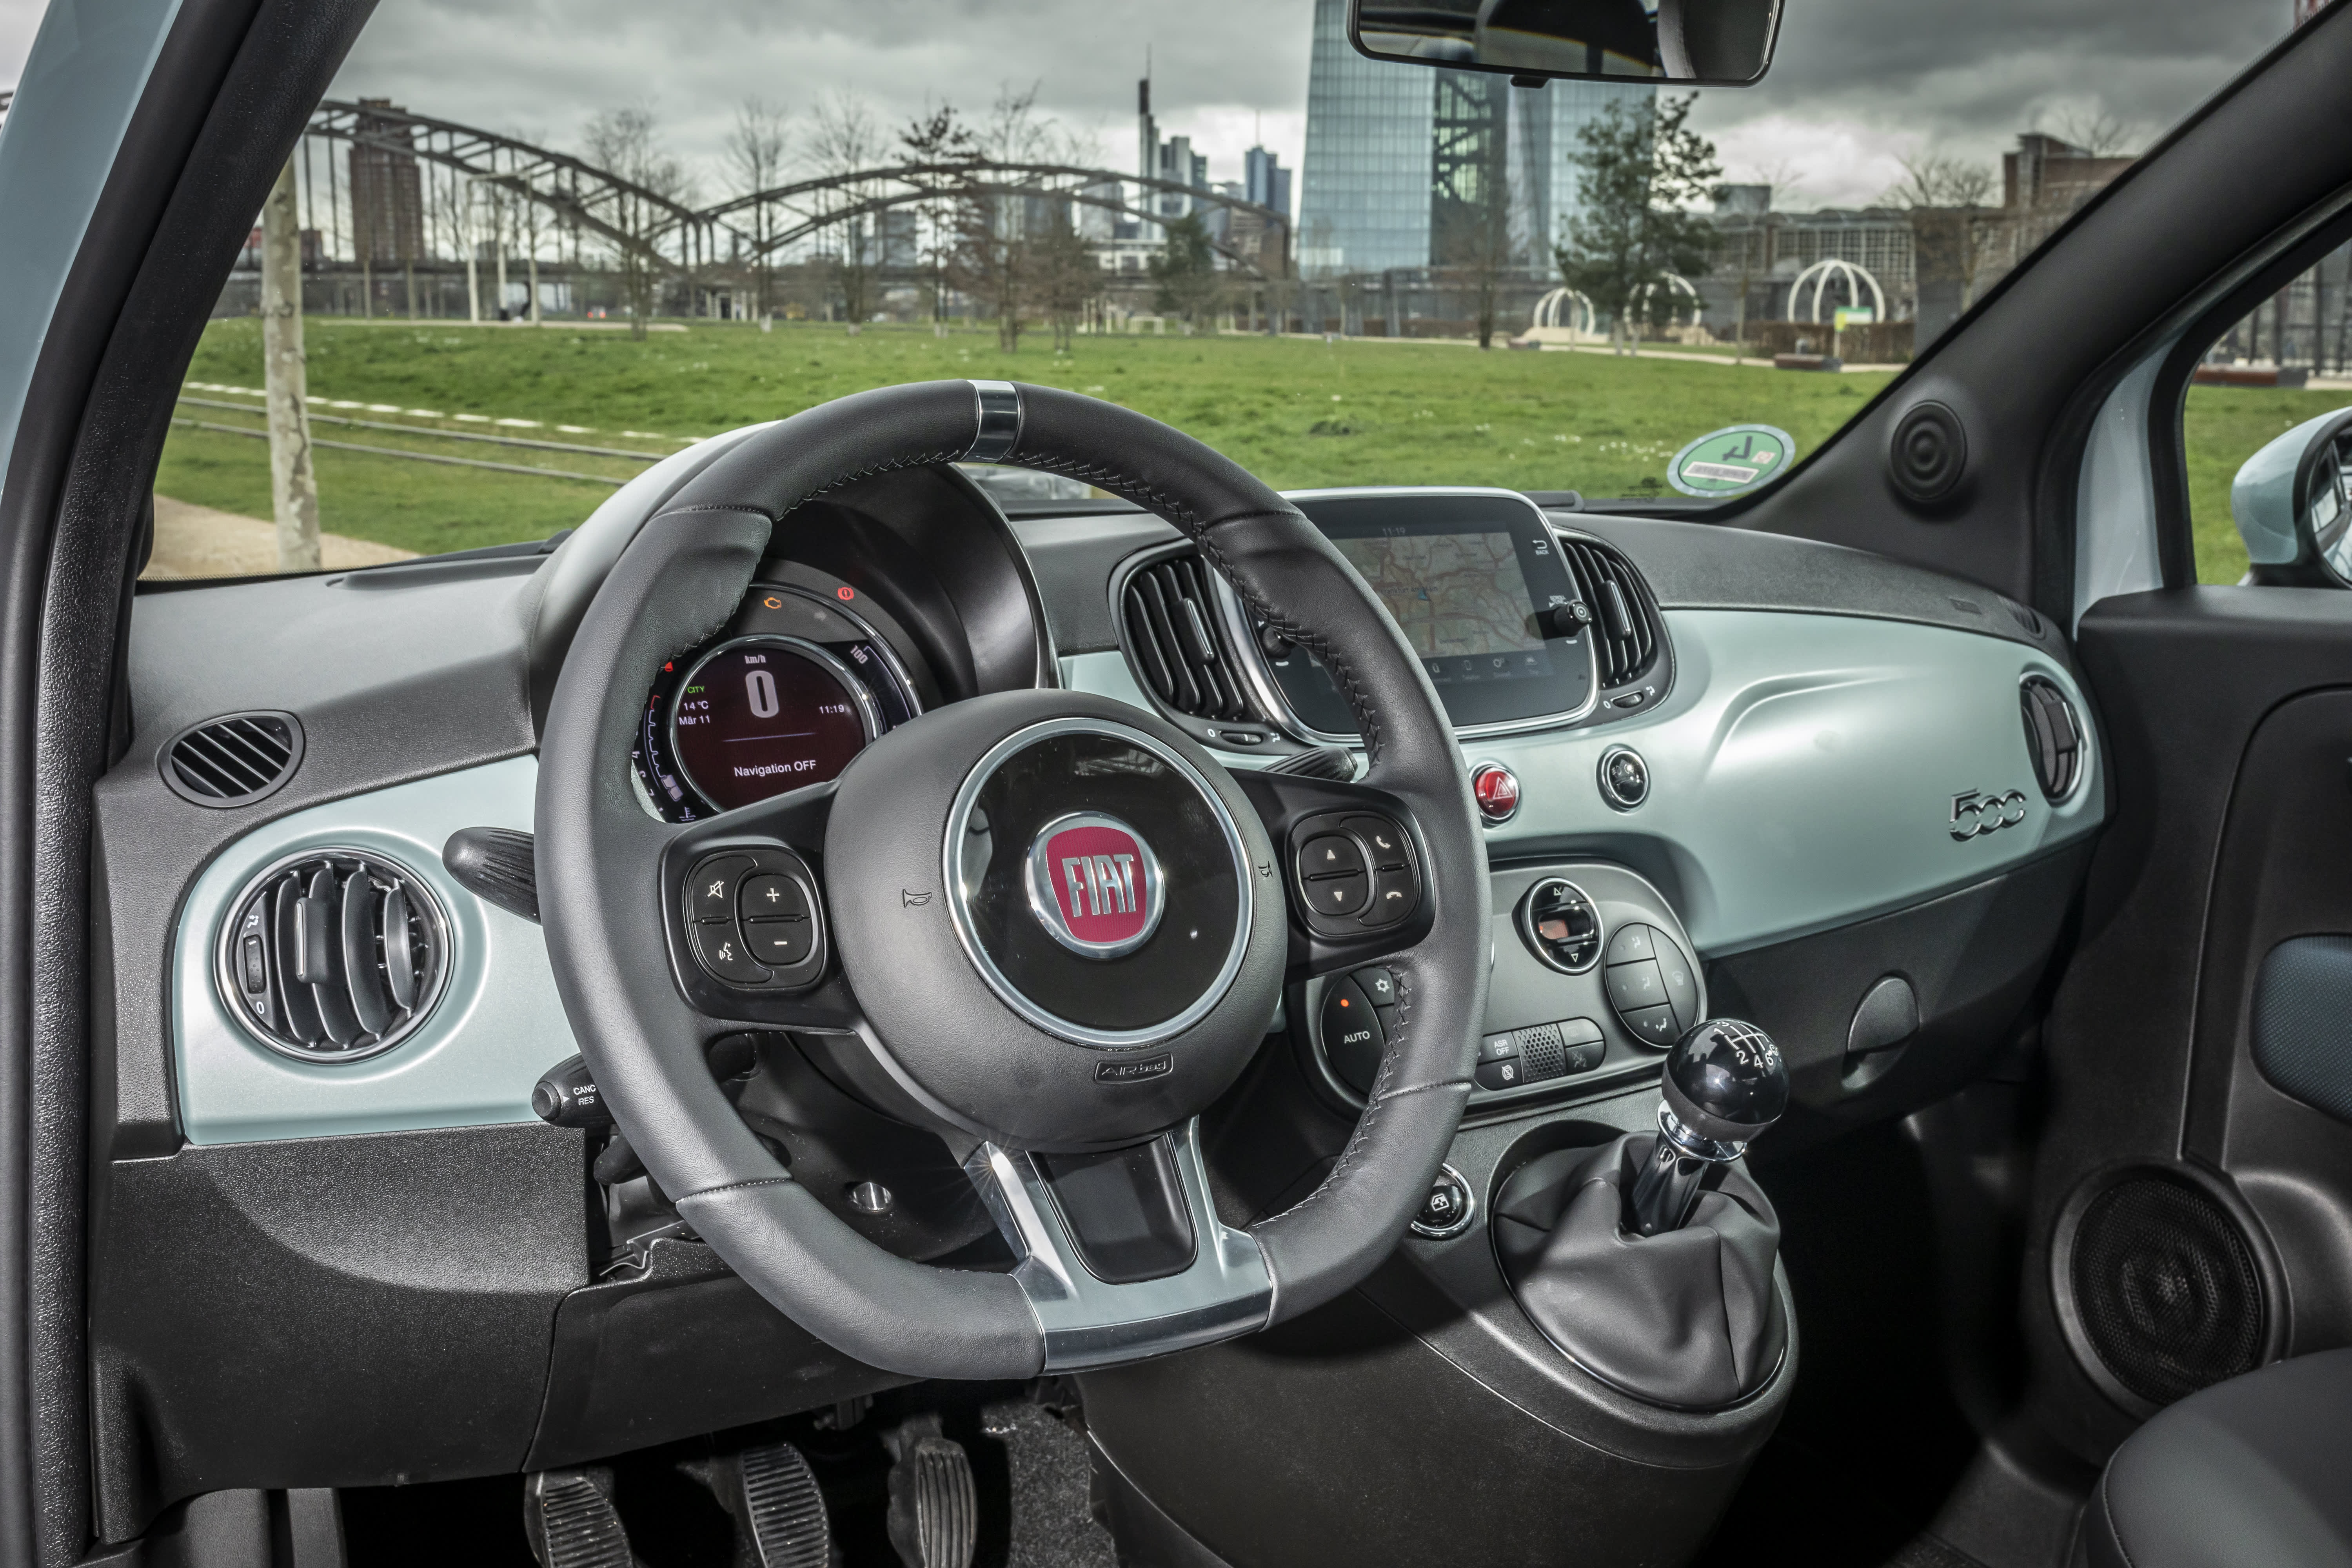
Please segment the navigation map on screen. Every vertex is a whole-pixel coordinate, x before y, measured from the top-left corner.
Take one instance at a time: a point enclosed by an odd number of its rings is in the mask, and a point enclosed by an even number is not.
[[[1339,538],[1333,541],[1376,592],[1414,650],[1425,659],[1540,650],[1545,641],[1532,626],[1532,598],[1510,532],[1494,531]]]

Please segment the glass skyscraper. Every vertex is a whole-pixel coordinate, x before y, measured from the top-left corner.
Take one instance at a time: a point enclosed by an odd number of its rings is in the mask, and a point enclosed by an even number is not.
[[[1299,219],[1299,269],[1310,277],[1450,265],[1467,213],[1481,211],[1498,184],[1508,197],[1509,248],[1520,264],[1545,270],[1576,206],[1578,129],[1613,100],[1635,109],[1651,101],[1656,89],[1648,83],[1555,81],[1537,89],[1514,89],[1504,76],[1376,61],[1356,52],[1346,36],[1348,0],[1316,0]]]

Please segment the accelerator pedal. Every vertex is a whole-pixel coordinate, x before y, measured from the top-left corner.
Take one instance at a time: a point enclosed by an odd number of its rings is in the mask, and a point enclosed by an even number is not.
[[[906,1420],[885,1438],[895,1462],[888,1475],[888,1536],[906,1568],[970,1568],[976,1545],[978,1505],[976,1488],[969,1457],[960,1443],[942,1435],[937,1415],[928,1414]]]
[[[635,1559],[613,1499],[614,1475],[608,1467],[585,1467],[531,1473],[525,1482],[525,1526],[531,1550],[541,1568],[634,1568]]]

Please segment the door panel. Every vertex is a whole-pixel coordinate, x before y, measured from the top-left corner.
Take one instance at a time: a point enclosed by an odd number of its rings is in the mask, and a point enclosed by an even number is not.
[[[2243,1224],[2284,1333],[2263,1337],[2294,1352],[2352,1342],[2352,1127],[2285,1095],[2262,1077],[2250,1050],[2254,984],[2264,956],[2287,937],[2352,931],[2352,594],[2279,588],[2196,588],[2121,596],[2096,605],[2083,619],[2077,646],[2109,751],[2114,794],[2109,827],[2094,856],[2079,946],[2058,991],[2047,1028],[2048,1118],[2038,1149],[2023,1313],[2033,1362],[2032,1404],[2046,1427],[2085,1459],[2100,1460],[2147,1411],[2109,1394],[2064,1326],[2073,1248],[2087,1198],[2132,1167],[2180,1171]]]

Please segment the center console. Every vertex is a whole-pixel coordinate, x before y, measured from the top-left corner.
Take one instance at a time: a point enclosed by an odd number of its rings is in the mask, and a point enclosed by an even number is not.
[[[1198,1568],[1483,1562],[1662,1564],[1696,1552],[1780,1416],[1797,1373],[1797,1327],[1771,1206],[1737,1157],[1786,1101],[1787,1071],[1761,1030],[1709,1016],[1705,974],[1686,930],[1659,889],[1622,865],[1565,858],[1494,870],[1490,997],[1465,1120],[1406,1239],[1361,1287],[1328,1306],[1254,1337],[1081,1379],[1101,1496],[1134,1560]],[[1294,987],[1287,1070],[1341,1144],[1362,1108],[1401,999],[1394,975],[1374,965]],[[1212,1131],[1212,1167],[1224,1163],[1228,1201],[1269,1211],[1298,1201],[1329,1164],[1251,1180],[1246,1164],[1275,1166],[1307,1110]],[[1244,1104],[1277,1102],[1261,1083]]]
[[[1643,877],[1612,863],[1578,860],[1498,870],[1491,878],[1495,937],[1486,1013],[1470,1113],[1585,1097],[1636,1082],[1654,1081],[1667,1047],[1706,1016],[1706,990],[1689,937],[1663,895]],[[1392,977],[1377,967],[1313,979],[1293,990],[1291,1016],[1307,1024],[1292,1032],[1313,1080],[1337,1107],[1359,1112],[1381,1058],[1395,1002]]]

